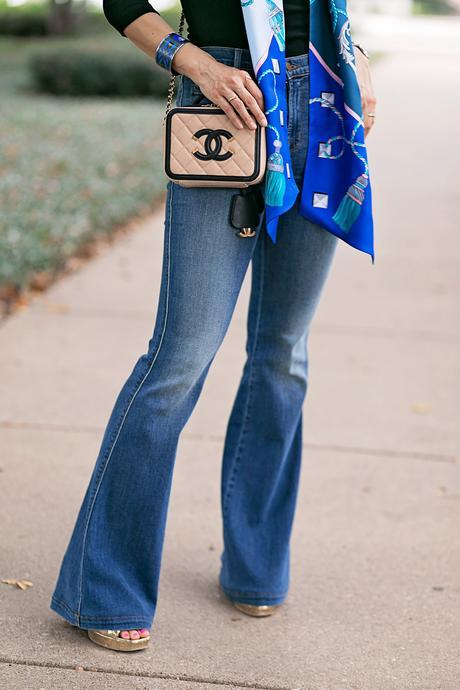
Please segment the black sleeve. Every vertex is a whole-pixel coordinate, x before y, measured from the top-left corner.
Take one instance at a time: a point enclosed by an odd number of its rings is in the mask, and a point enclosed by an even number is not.
[[[147,0],[103,0],[103,12],[109,23],[124,37],[124,29],[133,21],[144,14],[151,12],[158,13],[150,4]]]

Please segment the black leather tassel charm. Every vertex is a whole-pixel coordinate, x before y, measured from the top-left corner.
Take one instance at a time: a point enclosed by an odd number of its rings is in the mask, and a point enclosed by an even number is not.
[[[233,227],[238,229],[237,236],[242,237],[254,237],[256,234],[256,229],[260,222],[260,215],[264,209],[264,204],[262,192],[258,186],[250,186],[241,189],[239,193],[234,195],[232,199],[230,211],[230,222]]]

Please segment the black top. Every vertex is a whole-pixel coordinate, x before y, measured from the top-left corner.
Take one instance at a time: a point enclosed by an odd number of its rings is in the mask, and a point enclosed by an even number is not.
[[[248,48],[240,0],[182,0],[182,5],[189,30],[188,37],[192,43],[198,46],[214,45],[231,47]],[[286,56],[303,54],[308,52],[309,35],[309,0],[284,0],[284,6],[286,30]],[[124,30],[130,23],[143,14],[150,12],[157,12],[147,0],[103,0],[103,11],[110,24],[124,36]]]

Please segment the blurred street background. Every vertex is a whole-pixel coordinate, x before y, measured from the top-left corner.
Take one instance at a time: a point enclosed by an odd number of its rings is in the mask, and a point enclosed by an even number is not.
[[[86,486],[114,399],[151,334],[160,284],[165,180],[161,171],[161,128],[168,78],[105,21],[99,4],[68,2],[25,3],[0,0],[0,671],[0,690],[68,688],[145,688],[163,690],[216,690],[250,688],[262,690],[458,690],[460,683],[460,422],[460,268],[459,128],[460,116],[460,0],[350,0],[354,37],[372,52],[378,120],[369,141],[376,219],[376,262],[341,244],[310,338],[310,387],[304,415],[304,465],[292,546],[292,582],[288,602],[273,619],[255,620],[238,613],[222,599],[216,586],[220,552],[219,473],[225,428],[244,362],[245,329],[250,276],[248,272],[229,332],[213,364],[200,400],[180,440],[167,532],[158,609],[150,650],[127,657],[100,649],[47,609],[57,571]],[[152,2],[176,28],[178,7]]]

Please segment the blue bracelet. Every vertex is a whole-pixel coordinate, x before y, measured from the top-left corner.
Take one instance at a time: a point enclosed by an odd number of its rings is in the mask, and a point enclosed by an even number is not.
[[[182,46],[189,41],[177,33],[172,32],[164,37],[158,46],[155,55],[155,61],[159,66],[164,68],[173,74],[177,74],[172,66],[172,62],[175,55]]]

